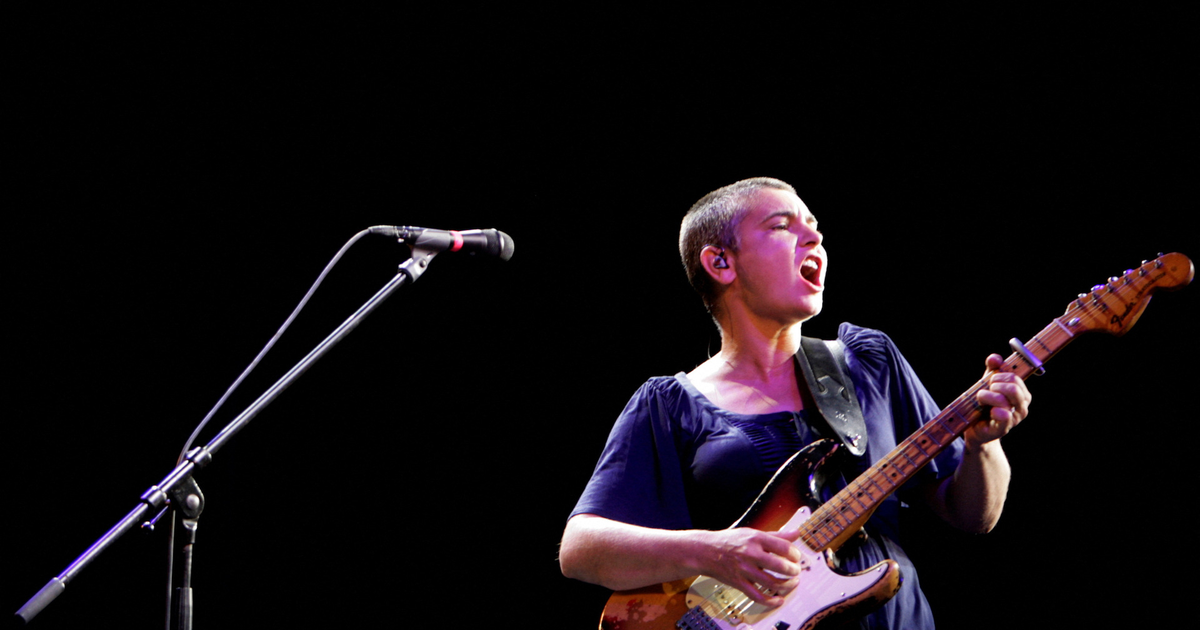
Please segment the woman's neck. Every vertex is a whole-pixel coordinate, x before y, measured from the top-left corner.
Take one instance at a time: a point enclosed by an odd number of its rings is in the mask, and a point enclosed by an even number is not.
[[[800,346],[800,323],[776,329],[760,326],[731,326],[723,324],[721,328],[722,344],[720,351],[688,374],[694,385],[717,406],[739,413],[767,413],[786,410],[793,411],[804,408],[798,388],[793,358]]]

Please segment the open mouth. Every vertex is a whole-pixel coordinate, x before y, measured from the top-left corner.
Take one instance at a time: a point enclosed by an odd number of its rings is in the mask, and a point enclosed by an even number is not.
[[[803,278],[810,283],[818,287],[821,285],[820,278],[820,262],[818,258],[812,257],[808,257],[803,261],[800,269],[800,273]]]

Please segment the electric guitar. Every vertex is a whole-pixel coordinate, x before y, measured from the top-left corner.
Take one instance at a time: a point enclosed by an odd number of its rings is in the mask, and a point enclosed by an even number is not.
[[[750,527],[765,531],[802,531],[795,545],[802,554],[800,585],[776,608],[753,602],[740,591],[708,577],[700,576],[612,594],[603,612],[600,627],[605,630],[808,630],[827,619],[861,616],[882,605],[898,591],[900,583],[899,566],[891,559],[854,574],[844,575],[832,569],[832,554],[864,525],[879,504],[976,422],[984,418],[989,410],[976,401],[976,393],[989,385],[986,376],[824,504],[818,505],[814,477],[817,469],[840,445],[826,440],[816,442],[798,452],[780,468],[757,499],[732,527]],[[1042,373],[1042,364],[1082,333],[1100,331],[1120,336],[1136,323],[1155,291],[1180,289],[1191,281],[1195,272],[1191,260],[1181,254],[1171,252],[1081,294],[1065,311],[1025,345],[1015,338],[1009,342],[1014,351],[1000,369],[1025,379],[1032,373]]]

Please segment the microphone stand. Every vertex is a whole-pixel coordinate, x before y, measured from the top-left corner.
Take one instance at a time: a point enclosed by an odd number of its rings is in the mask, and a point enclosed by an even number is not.
[[[192,617],[193,591],[191,583],[193,555],[199,516],[204,506],[204,496],[193,478],[189,477],[171,494],[171,505],[182,518],[183,536],[182,541],[175,541],[176,545],[182,542],[178,552],[181,557],[179,586],[170,594],[169,601],[174,601],[174,607],[168,604],[166,630],[192,630]],[[171,529],[174,534],[176,522],[172,514]],[[172,566],[176,550],[172,549]],[[174,614],[176,623],[172,625],[172,614]]]
[[[205,446],[191,449],[180,464],[158,483],[141,495],[139,504],[57,576],[53,578],[15,613],[26,624],[63,592],[68,584],[102,552],[149,514],[164,511],[173,505],[183,511],[184,519],[192,521],[188,540],[194,542],[194,526],[203,502],[203,496],[191,478],[194,472],[212,462],[212,456],[314,363],[352,331],[367,316],[404,284],[415,282],[423,273],[434,256],[445,248],[435,246],[429,248],[413,243],[411,257],[400,265],[398,272],[391,280],[229,424]],[[190,580],[179,595],[186,608],[180,612],[180,621],[190,624],[192,614]],[[191,565],[190,545],[184,563]]]

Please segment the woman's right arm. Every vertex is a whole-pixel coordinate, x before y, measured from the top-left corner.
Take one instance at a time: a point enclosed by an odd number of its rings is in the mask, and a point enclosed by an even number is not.
[[[641,527],[589,514],[579,514],[569,520],[564,532],[559,554],[560,566],[564,575],[615,590],[624,590],[677,580],[702,574],[712,577],[745,593],[752,599],[768,605],[780,605],[784,596],[795,587],[799,570],[800,552],[791,545],[799,533],[764,532],[748,528],[717,530],[665,530]],[[754,587],[754,582],[778,594],[769,598]],[[781,580],[767,571],[789,577]]]

